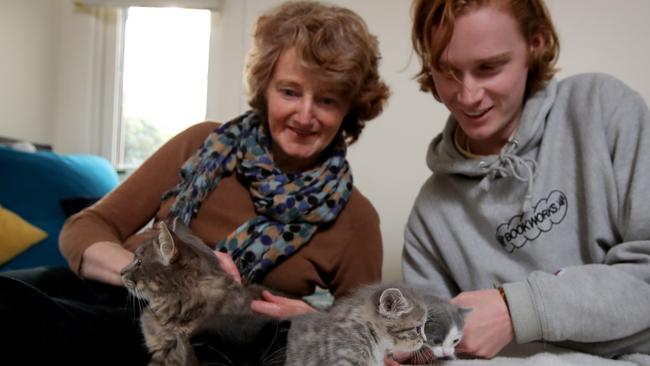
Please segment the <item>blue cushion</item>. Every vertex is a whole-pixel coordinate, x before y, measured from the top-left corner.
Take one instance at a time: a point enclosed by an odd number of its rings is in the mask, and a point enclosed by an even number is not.
[[[73,197],[101,197],[118,185],[118,177],[114,169],[108,161],[102,157],[92,155],[72,154],[58,154],[50,151],[22,152],[0,146],[0,203],[34,225],[48,232],[48,237],[21,254],[0,268],[1,270],[23,268],[37,266],[54,266],[67,264],[58,251],[58,236],[66,217],[60,203],[62,199]]]

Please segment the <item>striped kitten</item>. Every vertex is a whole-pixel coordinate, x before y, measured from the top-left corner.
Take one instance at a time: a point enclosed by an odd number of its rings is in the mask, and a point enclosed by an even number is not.
[[[424,327],[427,316],[426,303],[418,292],[402,284],[378,284],[362,288],[353,294],[339,301],[326,313],[315,313],[293,318],[288,338],[286,366],[346,365],[383,366],[385,356],[392,352],[411,352],[420,349],[425,341]]]
[[[146,344],[151,354],[150,366],[157,365],[195,365],[199,362],[188,340],[207,321],[218,318],[219,314],[245,314],[253,316],[249,303],[254,299],[260,299],[262,289],[258,286],[244,286],[238,283],[222,269],[214,253],[182,223],[178,222],[172,233],[163,221],[157,224],[158,234],[135,250],[134,260],[121,273],[123,282],[128,290],[135,296],[148,302],[142,313],[140,320]]]

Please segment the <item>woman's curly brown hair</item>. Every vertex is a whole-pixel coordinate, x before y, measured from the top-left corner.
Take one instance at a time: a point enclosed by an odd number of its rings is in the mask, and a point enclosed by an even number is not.
[[[267,113],[267,104],[265,93],[271,78],[275,64],[283,50],[294,47],[301,62],[308,70],[326,85],[339,93],[350,102],[350,109],[343,121],[340,132],[349,144],[357,140],[367,121],[371,120],[380,114],[390,93],[389,88],[379,76],[378,67],[380,56],[377,38],[370,34],[364,21],[355,13],[345,8],[306,1],[296,1],[286,3],[270,10],[258,18],[253,34],[253,44],[246,58],[245,71],[250,106],[266,117]]]
[[[431,75],[432,68],[439,70],[440,57],[450,41],[453,33],[455,20],[465,12],[487,5],[493,5],[509,11],[517,21],[521,32],[528,45],[540,34],[545,45],[529,56],[529,68],[526,92],[526,97],[543,88],[556,73],[555,64],[559,55],[559,40],[548,11],[543,0],[414,0],[412,4],[412,12],[413,22],[411,38],[414,49],[421,62],[421,69],[415,77],[419,84],[421,90],[433,93],[434,97],[440,100]]]

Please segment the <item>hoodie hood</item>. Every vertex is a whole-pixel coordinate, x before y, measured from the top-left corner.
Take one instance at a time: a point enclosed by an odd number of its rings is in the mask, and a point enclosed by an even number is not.
[[[434,138],[428,147],[426,161],[429,168],[436,174],[459,174],[471,177],[479,177],[487,175],[487,171],[479,167],[479,163],[489,164],[499,159],[499,156],[506,152],[521,156],[538,146],[544,131],[546,118],[549,111],[555,100],[557,89],[557,80],[552,80],[547,87],[536,93],[527,101],[524,107],[518,128],[512,141],[504,146],[499,155],[491,155],[485,156],[480,159],[467,159],[456,149],[454,141],[454,133],[458,124],[452,115],[448,118],[444,130]]]
[[[451,114],[442,133],[434,138],[428,147],[426,160],[428,167],[436,174],[454,174],[481,179],[481,185],[484,190],[489,189],[490,181],[499,178],[513,178],[529,185],[527,199],[529,201],[533,183],[536,165],[535,156],[535,151],[539,145],[544,132],[547,116],[555,100],[557,92],[557,80],[552,80],[547,87],[536,93],[526,101],[517,130],[513,138],[502,149],[498,155],[490,155],[479,158],[469,159],[463,156],[457,149],[454,142],[454,134],[458,124]],[[524,211],[528,210],[530,202],[524,203]]]

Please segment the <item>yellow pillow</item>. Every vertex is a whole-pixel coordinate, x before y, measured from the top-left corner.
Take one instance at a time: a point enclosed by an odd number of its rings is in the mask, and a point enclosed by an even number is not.
[[[3,264],[41,240],[45,239],[48,236],[46,232],[34,226],[13,212],[0,206],[0,265]]]

